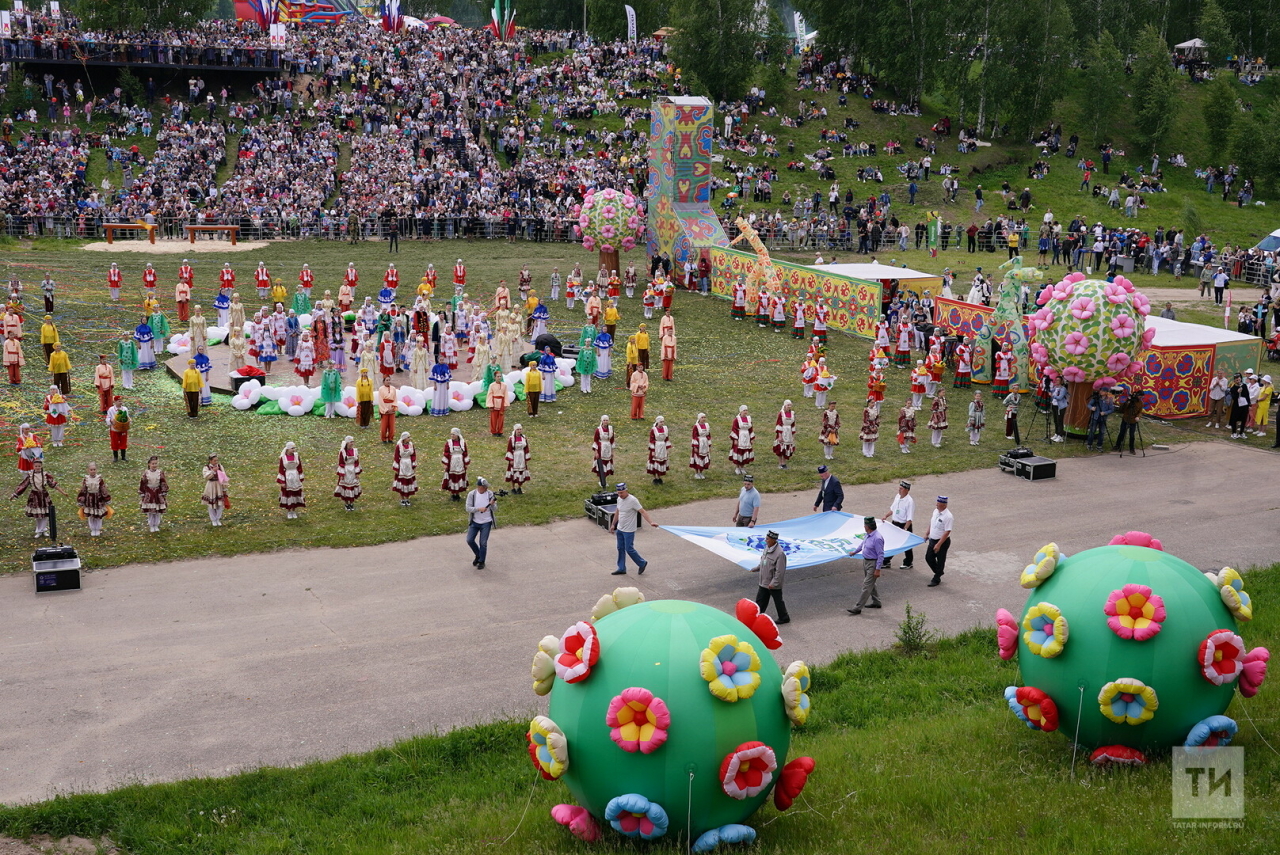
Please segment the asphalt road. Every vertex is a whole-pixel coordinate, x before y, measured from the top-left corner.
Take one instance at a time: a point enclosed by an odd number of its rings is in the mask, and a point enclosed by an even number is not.
[[[648,598],[689,598],[731,611],[737,599],[755,594],[754,576],[667,533],[643,529],[636,546],[651,564],[645,576],[612,577],[613,538],[583,518],[535,528],[505,527],[493,532],[487,570],[474,570],[461,534],[342,551],[317,549],[116,568],[86,575],[83,592],[35,596],[29,575],[0,578],[0,803],[40,800],[60,792],[109,789],[125,783],[223,775],[262,765],[287,765],[364,750],[412,736],[506,716],[526,717],[541,705],[530,689],[529,662],[539,639],[587,616],[597,598],[622,582],[640,587]],[[917,532],[925,529],[934,495],[949,494],[956,521],[945,584],[927,589],[928,568],[887,571],[880,586],[884,610],[848,616],[860,582],[859,562],[847,560],[789,573],[785,591],[793,622],[784,628],[779,661],[826,662],[843,650],[887,646],[908,600],[944,633],[992,623],[996,607],[1019,608],[1026,597],[1017,576],[1038,548],[1053,539],[1069,554],[1104,543],[1121,530],[1146,530],[1163,540],[1166,549],[1203,569],[1271,563],[1279,501],[1275,454],[1222,442],[1198,442],[1136,458],[1111,455],[1061,461],[1057,480],[1028,483],[993,468],[916,480]],[[653,512],[658,524],[728,525],[732,497]],[[894,492],[893,485],[846,487],[846,512],[884,514]],[[812,493],[765,495],[761,520],[784,519],[811,512]],[[836,474],[856,470],[857,460],[842,452]]]

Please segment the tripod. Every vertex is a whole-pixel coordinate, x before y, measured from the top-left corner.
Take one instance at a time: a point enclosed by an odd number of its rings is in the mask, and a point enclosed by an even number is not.
[[[1051,440],[1051,410],[1042,410],[1037,405],[1033,409],[1032,416],[1028,428],[1028,434],[1034,433],[1036,425],[1038,421],[1043,421],[1044,425],[1044,436],[1043,438],[1046,442]]]
[[[1145,443],[1142,431],[1141,419],[1140,418],[1133,423],[1133,431],[1130,435],[1130,445],[1132,449],[1134,442],[1134,435],[1138,439],[1136,443],[1141,457],[1145,457]],[[1120,458],[1124,456],[1122,441],[1124,433],[1124,428],[1122,423],[1121,431],[1117,438],[1117,443],[1114,449],[1119,452]],[[1138,456],[1133,452],[1131,451],[1131,456]]]

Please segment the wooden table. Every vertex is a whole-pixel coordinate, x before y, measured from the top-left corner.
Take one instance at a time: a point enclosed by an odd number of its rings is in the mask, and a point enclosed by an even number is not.
[[[156,237],[157,225],[138,222],[139,223],[104,223],[103,227],[107,243],[112,245],[114,237],[114,232],[119,229],[128,230],[146,230],[151,244],[156,244]]]
[[[228,232],[230,241],[233,246],[237,244],[238,231],[240,227],[235,225],[188,225],[184,227],[192,245],[196,242],[197,233],[202,232]]]

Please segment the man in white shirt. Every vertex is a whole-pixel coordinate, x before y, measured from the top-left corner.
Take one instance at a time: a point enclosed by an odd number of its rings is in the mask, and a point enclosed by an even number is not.
[[[488,488],[488,481],[483,478],[478,478],[476,488],[468,493],[465,507],[470,519],[466,542],[475,555],[472,565],[478,569],[484,569],[487,552],[487,543],[494,521],[494,512],[496,508],[496,497]]]
[[[911,483],[902,479],[889,511],[881,519],[891,521],[894,526],[909,532],[913,530],[914,500],[910,495]],[[904,556],[903,569],[909,569],[913,567],[914,550],[907,550]],[[891,570],[893,560],[889,559],[884,562],[883,567]]]
[[[1208,395],[1210,407],[1209,412],[1209,420],[1205,428],[1221,428],[1221,421],[1224,416],[1224,410],[1229,409],[1229,403],[1224,402],[1229,386],[1229,382],[1225,369],[1219,368],[1210,383]]]
[[[648,513],[637,498],[629,492],[625,483],[618,483],[616,487],[618,499],[609,529],[615,533],[618,553],[617,569],[610,575],[626,575],[626,557],[630,556],[638,568],[638,574],[643,575],[647,567],[647,563],[634,548],[634,539],[640,515],[651,526],[656,527]]]
[[[949,499],[945,496],[937,496],[936,505],[931,517],[925,556],[926,562],[934,574],[927,586],[932,587],[939,585],[945,570],[946,557],[951,543],[951,535],[953,527],[953,514],[948,510]]]

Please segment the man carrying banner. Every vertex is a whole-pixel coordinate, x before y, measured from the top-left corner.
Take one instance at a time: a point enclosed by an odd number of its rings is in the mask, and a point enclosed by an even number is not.
[[[863,519],[866,536],[859,548],[850,553],[851,557],[862,555],[864,578],[860,596],[854,608],[846,610],[851,615],[859,615],[864,608],[878,609],[882,607],[876,589],[876,580],[881,576],[884,553],[884,540],[877,527],[877,521],[874,517],[868,516]]]
[[[778,532],[771,530],[766,533],[765,545],[761,555],[759,565],[752,571],[760,574],[756,603],[763,614],[766,610],[771,598],[774,602],[778,616],[775,623],[782,625],[789,623],[790,619],[783,598],[783,585],[787,564],[786,552],[778,544]]]

